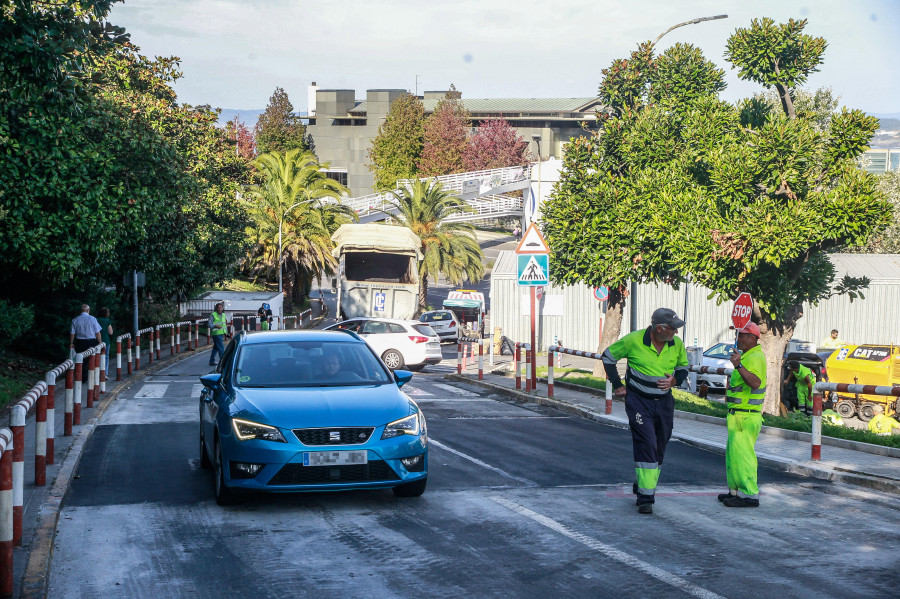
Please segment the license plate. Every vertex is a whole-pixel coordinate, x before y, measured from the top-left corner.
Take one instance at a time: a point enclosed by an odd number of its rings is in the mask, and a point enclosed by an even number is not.
[[[303,466],[355,465],[367,463],[367,451],[362,450],[360,451],[332,451],[310,452],[304,452],[303,457]]]
[[[430,342],[426,343],[426,348],[431,349],[441,348],[440,347],[440,343],[438,342]]]

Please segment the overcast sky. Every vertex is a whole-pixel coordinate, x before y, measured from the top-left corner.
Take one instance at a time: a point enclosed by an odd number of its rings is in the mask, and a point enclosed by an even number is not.
[[[184,77],[175,85],[181,102],[233,109],[263,109],[276,86],[286,90],[296,110],[306,111],[308,85],[314,80],[321,89],[355,89],[357,98],[364,98],[368,88],[401,88],[416,91],[447,89],[452,82],[468,98],[539,97],[594,97],[602,72],[614,58],[627,56],[641,40],[651,40],[671,26],[698,17],[727,14],[729,18],[682,27],[664,36],[658,49],[682,41],[698,45],[707,57],[726,70],[728,87],[722,96],[729,101],[750,95],[760,87],[739,80],[723,57],[727,38],[737,27],[747,27],[752,19],[767,16],[781,22],[791,18],[808,18],[806,33],[824,37],[828,43],[821,71],[810,76],[807,88],[831,86],[845,105],[872,113],[900,113],[900,80],[894,67],[900,57],[900,1],[890,0],[381,0],[130,0],[114,6],[108,20],[126,28],[145,55],[179,56]]]

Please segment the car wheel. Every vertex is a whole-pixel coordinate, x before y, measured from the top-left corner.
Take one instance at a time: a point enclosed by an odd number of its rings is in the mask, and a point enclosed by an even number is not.
[[[211,469],[213,465],[209,457],[205,447],[205,441],[202,429],[202,423],[199,438],[199,444],[200,464],[201,468],[207,470]]]
[[[415,365],[408,365],[407,368],[408,370],[416,372],[423,370],[425,366],[424,364],[419,364]]]
[[[400,352],[394,349],[386,350],[382,355],[382,359],[387,367],[392,370],[403,368],[404,364],[403,358]]]
[[[851,401],[846,400],[842,400],[837,403],[835,407],[835,411],[843,418],[848,418],[852,417],[856,413],[856,409],[854,405]]]
[[[874,408],[873,404],[867,404],[862,405],[859,409],[858,417],[864,422],[869,422],[874,416]]]
[[[216,438],[215,449],[214,488],[216,503],[221,506],[230,505],[235,503],[237,499],[235,493],[225,484],[224,473],[224,462],[219,441]]]
[[[426,489],[427,479],[427,475],[425,478],[412,482],[393,487],[392,491],[396,497],[417,497],[422,495]]]

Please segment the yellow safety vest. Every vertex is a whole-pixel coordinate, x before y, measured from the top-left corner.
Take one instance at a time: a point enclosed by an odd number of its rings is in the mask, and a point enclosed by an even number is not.
[[[743,353],[741,357],[741,365],[760,379],[760,388],[752,388],[746,384],[737,367],[733,370],[729,380],[729,384],[726,394],[726,401],[729,408],[733,408],[757,412],[762,410],[765,397],[766,377],[766,360],[759,344]]]
[[[219,324],[224,325],[220,328],[213,328],[211,331],[211,335],[224,335],[227,330],[227,320],[224,313],[220,314],[217,312],[212,312],[212,318],[214,325]]]

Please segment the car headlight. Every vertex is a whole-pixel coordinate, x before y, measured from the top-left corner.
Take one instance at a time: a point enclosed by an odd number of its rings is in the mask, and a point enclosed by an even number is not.
[[[411,435],[415,436],[419,434],[420,428],[419,413],[414,414],[387,424],[381,438],[387,439],[402,435]]]
[[[233,418],[232,423],[233,429],[237,438],[241,441],[256,439],[286,443],[285,439],[279,430],[275,427],[241,419]]]

